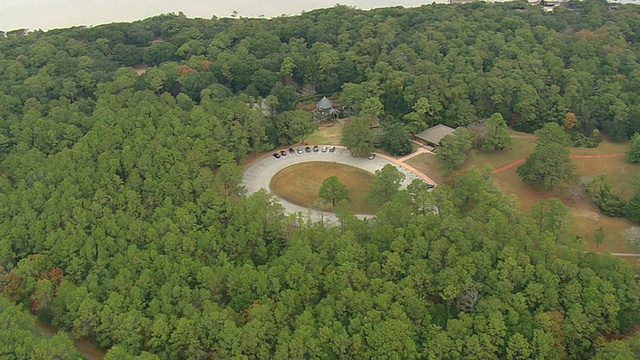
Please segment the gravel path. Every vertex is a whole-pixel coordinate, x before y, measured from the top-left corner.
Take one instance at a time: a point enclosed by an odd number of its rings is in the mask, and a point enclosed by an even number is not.
[[[315,152],[299,154],[288,154],[284,157],[277,159],[270,155],[256,161],[245,171],[242,183],[246,189],[249,195],[263,188],[270,192],[271,190],[269,186],[271,178],[278,172],[283,169],[292,165],[312,161],[318,161],[338,163],[349,165],[368,171],[372,173],[388,164],[395,165],[406,177],[402,185],[403,188],[415,179],[423,179],[423,177],[378,155],[372,160],[365,158],[354,157],[349,151],[341,147],[336,147],[335,152]],[[289,202],[283,199],[279,199],[280,203],[284,206],[286,212],[291,213],[301,213],[308,216],[314,221],[322,220],[326,223],[333,225],[338,224],[336,215],[333,213],[316,211]],[[356,215],[360,218],[372,217],[370,215]]]

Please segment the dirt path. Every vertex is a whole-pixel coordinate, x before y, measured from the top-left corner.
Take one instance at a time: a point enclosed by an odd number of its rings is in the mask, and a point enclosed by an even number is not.
[[[569,156],[572,158],[583,159],[591,159],[610,158],[624,156],[624,153],[620,152],[618,153],[605,154],[595,155],[573,155]]]
[[[378,156],[383,158],[390,162],[391,162],[408,170],[412,172],[423,179],[424,180],[432,184],[436,185],[436,182],[428,176],[420,171],[409,165],[405,163],[400,158],[399,160],[387,155],[378,153]]]
[[[496,174],[507,170],[511,168],[519,165],[525,162],[527,160],[524,158],[517,160],[507,165],[500,168],[496,169],[492,172],[492,174]]]
[[[609,253],[614,256],[627,257],[640,257],[640,254],[634,253]]]
[[[570,158],[581,159],[597,159],[610,158],[624,156],[624,153],[610,153],[612,154],[589,155],[570,155]],[[519,165],[525,162],[527,159],[523,158],[513,162],[509,164],[494,170],[491,174],[497,174]]]
[[[414,157],[424,153],[430,152],[429,151],[421,147],[415,151],[399,159],[398,160],[398,161],[403,163],[407,160]]]

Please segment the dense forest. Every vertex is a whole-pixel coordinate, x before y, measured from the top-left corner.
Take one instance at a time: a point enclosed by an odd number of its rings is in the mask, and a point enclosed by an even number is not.
[[[68,340],[61,335],[44,341],[30,332],[25,310],[78,338],[90,339],[113,359],[309,358],[374,359],[583,359],[640,358],[640,336],[631,334],[640,326],[640,292],[637,269],[607,254],[585,253],[580,239],[570,233],[570,213],[558,199],[543,200],[528,214],[521,213],[514,198],[500,194],[484,170],[471,169],[448,185],[428,190],[425,183],[415,182],[384,204],[375,218],[364,220],[340,211],[338,227],[309,222],[302,214],[287,214],[271,194],[260,192],[246,196],[239,183],[247,156],[296,141],[298,129],[310,120],[295,105],[302,100],[333,96],[355,114],[379,117],[383,126],[415,133],[440,122],[458,127],[499,113],[515,129],[532,132],[553,121],[561,125],[569,112],[576,114],[575,132],[586,139],[601,133],[616,141],[631,138],[640,128],[640,7],[626,4],[611,11],[604,1],[588,0],[548,13],[520,2],[452,6],[432,4],[413,9],[393,8],[364,11],[342,6],[274,19],[193,19],[171,14],[134,22],[46,31],[13,30],[0,35],[0,289],[9,302],[0,298],[0,333],[23,339],[22,343],[0,336],[2,358],[75,358]],[[271,110],[266,113],[251,105],[263,99]]]

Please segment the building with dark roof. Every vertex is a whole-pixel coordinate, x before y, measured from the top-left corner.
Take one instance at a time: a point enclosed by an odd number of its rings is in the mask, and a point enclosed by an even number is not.
[[[456,130],[443,124],[439,124],[435,126],[427,129],[415,135],[415,138],[422,142],[435,147],[440,145],[440,141],[446,136],[452,134]]]

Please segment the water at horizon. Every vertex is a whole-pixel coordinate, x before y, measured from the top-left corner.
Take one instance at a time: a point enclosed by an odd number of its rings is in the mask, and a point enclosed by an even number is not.
[[[213,0],[139,0],[135,1],[115,0],[93,0],[83,1],[61,0],[0,0],[0,30],[5,31],[26,28],[30,30],[45,30],[82,25],[88,26],[114,22],[129,22],[164,13],[177,13],[181,11],[190,18],[229,17],[235,10],[239,16],[249,17],[291,15],[320,8],[333,7],[338,3],[363,9],[397,6],[414,7],[435,2],[444,2],[448,0],[348,0],[344,1],[326,0],[286,1],[282,0],[268,1],[244,0],[229,1]]]

